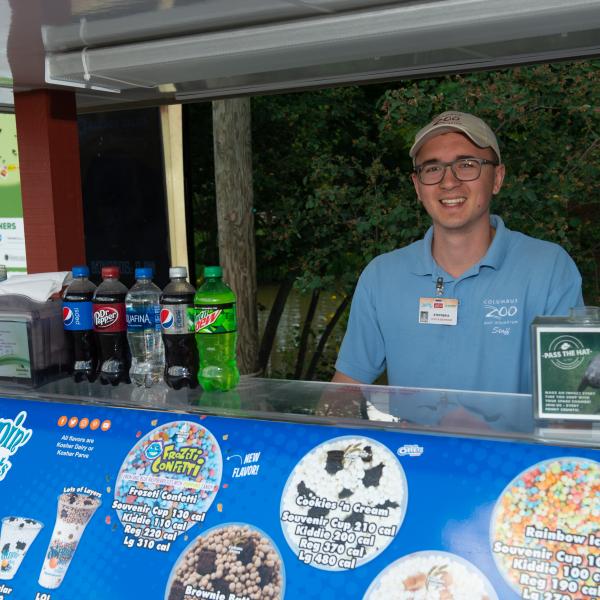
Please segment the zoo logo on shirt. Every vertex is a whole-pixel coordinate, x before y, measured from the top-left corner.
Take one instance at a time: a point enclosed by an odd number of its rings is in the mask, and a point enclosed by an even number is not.
[[[494,299],[488,298],[483,301],[484,319],[484,325],[490,327],[490,333],[497,335],[509,336],[512,330],[512,326],[519,325],[519,313],[518,298],[514,298]]]

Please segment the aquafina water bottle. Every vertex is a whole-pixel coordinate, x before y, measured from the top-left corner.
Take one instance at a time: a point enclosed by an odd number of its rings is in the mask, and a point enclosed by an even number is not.
[[[153,272],[151,268],[135,268],[135,274],[136,282],[128,292],[125,301],[127,324],[127,337],[131,354],[131,360],[130,377],[132,382],[139,386],[151,387],[162,379],[164,368],[164,350],[161,336],[160,313],[160,301],[161,289],[152,282]]]

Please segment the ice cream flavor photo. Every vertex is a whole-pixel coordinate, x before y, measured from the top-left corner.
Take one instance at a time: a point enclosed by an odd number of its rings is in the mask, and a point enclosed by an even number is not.
[[[404,556],[391,564],[378,575],[365,594],[364,600],[498,600],[496,593],[487,579],[473,564],[454,554],[440,551],[423,551]]]
[[[165,600],[192,600],[196,598],[225,598],[229,600],[282,600],[284,596],[284,569],[282,560],[278,550],[272,540],[263,532],[253,526],[241,523],[230,523],[209,530],[194,540],[184,551],[173,568],[165,594]]]
[[[135,525],[139,530],[141,538],[146,531],[156,541],[164,540],[171,541],[197,523],[202,521],[206,512],[211,505],[219,488],[222,474],[222,457],[218,442],[210,431],[198,423],[187,421],[175,421],[155,428],[138,441],[125,458],[118,474],[113,505],[124,527]]]
[[[578,457],[560,457],[537,463],[515,477],[504,490],[497,502],[491,519],[490,536],[491,549],[498,568],[508,583],[520,596],[533,597],[532,593],[558,594],[562,600],[600,597],[600,562],[597,558],[600,545],[600,464],[592,460]]]
[[[305,455],[294,468],[287,481],[282,496],[280,508],[281,525],[287,541],[300,560],[315,567],[327,570],[343,570],[352,569],[368,562],[380,553],[394,538],[402,524],[407,504],[408,492],[405,474],[398,460],[389,449],[373,439],[355,436],[342,436],[320,444]]]

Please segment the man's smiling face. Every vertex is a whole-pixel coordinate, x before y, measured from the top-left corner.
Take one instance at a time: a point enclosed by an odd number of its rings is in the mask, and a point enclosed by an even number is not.
[[[436,229],[467,232],[479,227],[489,227],[489,209],[492,196],[500,191],[504,176],[504,165],[495,166],[484,163],[481,168],[481,173],[478,179],[471,181],[460,181],[455,177],[450,168],[446,168],[442,179],[438,184],[426,185],[421,183],[415,173],[411,176],[418,197],[431,217]],[[491,149],[478,147],[465,135],[455,132],[441,134],[427,141],[420,149],[416,157],[415,164],[419,166],[425,163],[436,162],[448,163],[461,158],[478,158],[496,161],[497,157]]]

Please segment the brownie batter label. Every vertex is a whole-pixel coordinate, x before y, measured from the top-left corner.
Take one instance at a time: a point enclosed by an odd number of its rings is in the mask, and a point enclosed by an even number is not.
[[[282,496],[280,511],[281,524],[288,543],[301,561],[317,568],[334,571],[353,569],[370,561],[382,551],[395,537],[404,517],[408,493],[405,475],[397,459],[389,449],[372,439],[362,437],[342,436],[319,445],[302,458],[289,477]]]
[[[156,428],[141,439],[128,454],[121,467],[117,480],[112,508],[116,510],[124,530],[123,544],[130,548],[144,548],[167,552],[170,548],[171,542],[194,525],[202,522],[219,488],[222,471],[222,460],[219,446],[213,435],[205,428],[194,422],[176,421]]]
[[[284,598],[284,588],[285,582],[283,561],[278,550],[273,542],[265,533],[254,527],[240,523],[231,523],[211,529],[197,538],[186,548],[177,561],[170,575],[165,600],[187,600],[195,598],[207,598],[217,600],[280,600]]]

